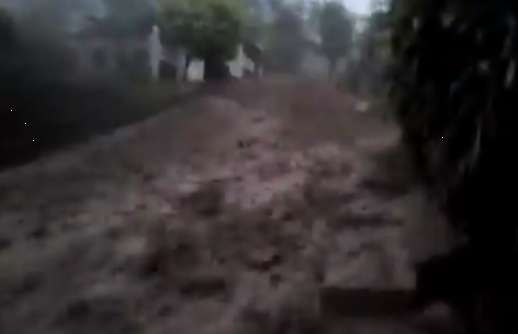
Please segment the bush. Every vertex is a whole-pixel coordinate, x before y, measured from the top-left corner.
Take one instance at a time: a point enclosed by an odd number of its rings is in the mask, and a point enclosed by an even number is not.
[[[472,237],[482,241],[493,233],[495,246],[501,243],[498,238],[516,232],[514,218],[518,213],[508,201],[493,201],[494,194],[511,194],[518,183],[514,160],[510,155],[514,148],[515,131],[513,126],[518,87],[513,70],[518,51],[518,40],[515,35],[513,20],[518,20],[518,5],[500,6],[486,0],[474,6],[466,0],[446,1],[416,1],[410,0],[397,3],[410,3],[405,7],[398,8],[394,33],[394,59],[392,95],[398,117],[403,127],[408,143],[412,148],[419,166],[436,193],[443,196],[445,205],[454,223]]]
[[[515,68],[518,51],[517,25],[518,17],[518,4],[511,2],[452,0],[393,0],[392,11],[394,22],[392,29],[392,44],[393,60],[391,93],[397,115],[403,129],[406,142],[412,151],[415,162],[434,196],[441,200],[446,214],[453,227],[465,234],[469,250],[469,281],[462,282],[462,295],[449,290],[450,298],[456,300],[457,306],[467,307],[471,317],[466,321],[491,318],[491,331],[484,331],[476,325],[470,333],[504,333],[503,327],[516,328],[516,322],[511,315],[509,300],[518,298],[515,273],[518,212],[513,198],[518,182],[518,162],[513,156],[517,139],[515,111],[518,97],[518,85]]]

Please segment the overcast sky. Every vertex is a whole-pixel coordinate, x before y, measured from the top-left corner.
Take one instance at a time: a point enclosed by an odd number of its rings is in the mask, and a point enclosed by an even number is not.
[[[370,4],[371,0],[341,0],[344,2],[348,9],[356,13],[361,14],[365,14],[369,13],[370,9]]]

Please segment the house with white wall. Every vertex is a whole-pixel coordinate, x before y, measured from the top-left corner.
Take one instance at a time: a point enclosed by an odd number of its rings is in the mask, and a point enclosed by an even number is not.
[[[155,26],[147,33],[142,33],[129,37],[111,36],[107,34],[78,33],[73,35],[69,43],[74,54],[77,74],[100,78],[116,77],[126,75],[128,70],[140,73],[140,77],[149,77],[156,81],[163,79],[162,66],[165,63],[176,70],[176,79],[181,81],[184,77],[189,81],[202,81],[204,76],[204,62],[199,59],[192,59],[186,69],[187,56],[185,51],[182,47],[174,48],[166,48],[161,41],[159,28]],[[227,63],[231,75],[238,78],[243,77],[246,72],[255,72],[255,63],[246,56],[240,44],[237,48],[235,57]]]
[[[204,75],[204,64],[203,60],[194,58],[189,62],[189,66],[185,69],[187,59],[185,52],[179,49],[174,53],[168,53],[166,49],[160,41],[160,32],[159,28],[155,26],[148,38],[149,58],[149,67],[154,80],[160,80],[160,72],[159,70],[161,61],[169,62],[173,64],[177,70],[177,79],[185,78],[189,81],[203,81]],[[243,77],[247,71],[254,72],[256,66],[252,60],[245,55],[242,45],[238,45],[235,56],[232,60],[226,62],[232,76],[239,78]],[[187,71],[186,76],[183,70]]]

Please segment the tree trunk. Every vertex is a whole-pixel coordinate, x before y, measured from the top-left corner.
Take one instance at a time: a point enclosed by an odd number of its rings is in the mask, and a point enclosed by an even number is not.
[[[226,79],[230,77],[230,72],[227,65],[224,60],[217,57],[210,56],[204,58],[204,79],[207,83],[207,81],[217,81]]]
[[[182,80],[185,81],[189,80],[188,79],[188,69],[191,63],[192,59],[192,57],[191,56],[187,54],[185,57],[185,62],[182,76],[183,76]]]

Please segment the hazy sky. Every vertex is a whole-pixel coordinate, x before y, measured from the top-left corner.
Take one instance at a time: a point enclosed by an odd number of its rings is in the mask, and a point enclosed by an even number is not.
[[[359,14],[365,14],[369,13],[370,9],[370,4],[371,0],[342,0],[348,9]]]

